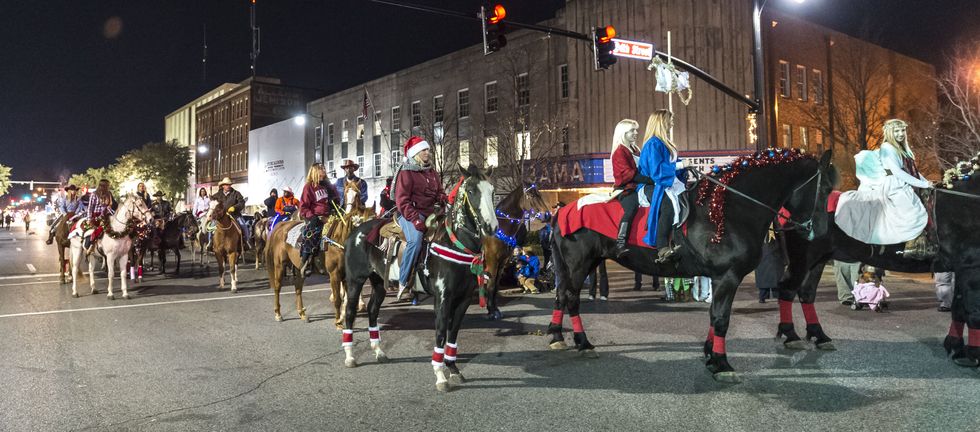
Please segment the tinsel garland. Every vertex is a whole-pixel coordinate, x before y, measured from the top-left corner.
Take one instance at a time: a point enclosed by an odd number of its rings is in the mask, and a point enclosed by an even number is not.
[[[133,218],[128,221],[124,230],[120,232],[116,232],[111,228],[111,224],[107,216],[103,218],[102,224],[105,230],[105,234],[111,238],[115,239],[119,239],[123,237],[128,236],[132,237],[135,233],[136,227],[139,221],[138,219]]]
[[[805,159],[815,159],[813,156],[798,149],[784,149],[770,148],[750,155],[739,157],[729,164],[712,166],[709,175],[725,185],[730,185],[735,178],[742,174],[757,168],[781,165]],[[726,189],[702,178],[698,187],[698,194],[697,203],[703,207],[710,197],[708,215],[710,221],[716,225],[716,231],[710,241],[715,244],[719,244],[725,231],[725,211]]]

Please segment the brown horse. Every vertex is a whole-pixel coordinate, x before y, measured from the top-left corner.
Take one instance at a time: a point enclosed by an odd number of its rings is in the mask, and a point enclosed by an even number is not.
[[[242,231],[235,220],[228,215],[222,203],[212,200],[212,206],[208,216],[208,220],[215,220],[216,228],[212,240],[212,246],[218,266],[219,278],[219,290],[224,290],[225,265],[228,264],[231,275],[231,293],[237,292],[237,260],[241,251],[242,241]]]
[[[70,247],[70,243],[68,236],[71,227],[68,217],[62,217],[60,223],[56,226],[54,244],[58,250],[58,257],[60,281],[63,284],[67,283],[66,273],[70,275],[70,263],[65,256],[65,250]]]
[[[261,217],[257,212],[253,226],[252,233],[253,248],[255,255],[255,269],[258,270],[260,266],[260,262],[264,259],[265,250],[269,235],[269,227],[273,219],[273,216]]]

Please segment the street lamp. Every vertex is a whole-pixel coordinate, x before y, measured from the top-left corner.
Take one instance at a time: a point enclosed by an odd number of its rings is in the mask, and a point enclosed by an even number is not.
[[[754,73],[754,95],[757,105],[756,116],[757,134],[757,150],[761,150],[768,147],[769,130],[766,112],[767,112],[768,99],[765,94],[764,73],[764,64],[761,28],[762,11],[769,0],[753,0],[753,51]],[[801,4],[806,0],[794,0],[797,4]]]
[[[322,113],[316,115],[308,113],[301,113],[293,117],[294,124],[303,128],[306,125],[308,117],[319,121],[319,128],[320,132],[314,136],[314,148],[313,150],[315,163],[323,163],[323,151],[324,131],[324,117]]]

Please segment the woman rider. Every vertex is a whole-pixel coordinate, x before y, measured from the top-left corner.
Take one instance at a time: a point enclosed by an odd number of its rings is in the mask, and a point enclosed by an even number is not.
[[[102,178],[99,182],[96,190],[90,197],[87,209],[89,223],[94,225],[95,229],[93,233],[87,240],[85,247],[90,252],[93,247],[95,242],[101,235],[104,229],[102,225],[102,218],[112,215],[116,205],[114,200],[110,191],[110,184],[108,180]]]
[[[404,146],[405,162],[396,174],[394,191],[396,206],[399,214],[397,221],[407,240],[399,270],[399,290],[396,298],[400,298],[409,283],[413,273],[414,263],[422,244],[422,236],[425,231],[425,219],[435,212],[436,204],[447,202],[447,197],[442,187],[439,175],[432,167],[429,143],[416,135],[407,140]]]
[[[673,124],[672,113],[667,110],[658,110],[650,115],[645,132],[644,143],[640,156],[639,169],[640,173],[652,179],[654,184],[643,188],[650,200],[650,209],[648,217],[649,230],[644,240],[649,245],[655,245],[658,250],[658,264],[672,259],[679,246],[670,245],[672,228],[680,212],[679,196],[685,189],[685,182],[681,179],[686,177],[687,162],[679,160],[677,149],[668,136]],[[669,203],[663,203],[664,195],[668,198]]]
[[[310,168],[306,177],[303,191],[301,197],[300,210],[302,218],[307,222],[302,233],[303,242],[301,248],[302,263],[301,270],[306,277],[312,274],[313,268],[310,264],[319,252],[323,226],[326,217],[332,213],[335,206],[339,205],[339,196],[335,188],[326,181],[326,173],[322,164],[314,163]]]
[[[198,195],[194,202],[193,207],[193,213],[195,218],[199,219],[205,216],[210,209],[210,203],[211,201],[208,193],[206,189],[202,187],[199,190]]]
[[[614,133],[611,157],[612,167],[615,181],[614,185],[615,189],[621,191],[617,197],[625,211],[620,223],[616,243],[616,258],[621,258],[628,252],[627,241],[632,221],[639,206],[638,196],[636,190],[638,183],[653,185],[653,180],[639,172],[637,166],[641,149],[636,146],[639,124],[633,119],[624,119],[617,124]]]

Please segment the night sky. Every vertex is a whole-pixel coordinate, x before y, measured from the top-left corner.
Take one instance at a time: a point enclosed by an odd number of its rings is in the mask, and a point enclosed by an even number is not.
[[[15,179],[54,180],[89,167],[106,165],[126,151],[150,141],[163,140],[163,117],[221,82],[239,82],[249,76],[249,11],[248,0],[127,0],[64,1],[0,0],[0,163],[13,167]],[[337,91],[479,42],[479,23],[374,4],[364,0],[259,0],[259,24],[262,29],[262,50],[258,64],[258,74],[281,78],[286,84]],[[867,27],[876,43],[942,67],[942,50],[954,41],[980,29],[980,0],[809,0],[800,6],[793,0],[769,0],[769,5],[848,34],[858,35]],[[503,0],[510,19],[533,22],[551,17],[562,0]],[[462,11],[477,11],[480,0],[413,0],[418,3]],[[207,77],[202,72],[202,47],[207,34]]]

